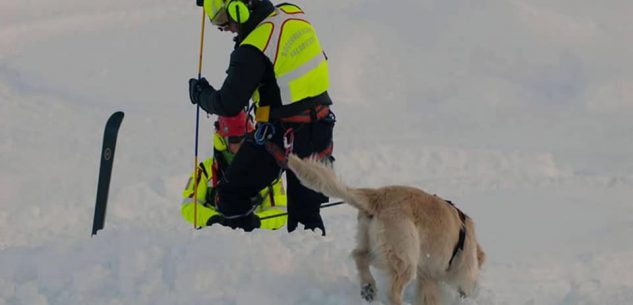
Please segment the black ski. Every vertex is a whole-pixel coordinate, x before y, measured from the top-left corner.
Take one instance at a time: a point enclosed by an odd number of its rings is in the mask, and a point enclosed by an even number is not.
[[[97,231],[103,229],[105,221],[107,202],[111,175],[114,156],[118,131],[124,116],[124,112],[118,111],[111,115],[106,124],[104,133],[101,158],[96,201],[94,216],[92,231],[92,236],[96,235]]]

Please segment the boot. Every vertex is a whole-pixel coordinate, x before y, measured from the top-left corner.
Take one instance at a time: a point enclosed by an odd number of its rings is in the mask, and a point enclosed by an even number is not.
[[[246,232],[250,232],[257,228],[261,227],[261,222],[258,216],[252,213],[248,215],[243,217],[227,219],[220,215],[215,215],[208,220],[207,225],[208,226],[216,223],[225,226],[229,227],[233,229],[238,229],[238,228],[242,229]]]

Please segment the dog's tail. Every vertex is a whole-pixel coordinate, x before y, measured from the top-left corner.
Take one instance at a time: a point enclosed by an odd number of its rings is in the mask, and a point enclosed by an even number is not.
[[[376,207],[371,204],[364,192],[358,189],[347,186],[337,177],[333,169],[325,164],[313,158],[302,159],[294,154],[290,154],[288,158],[288,166],[294,173],[303,185],[311,189],[324,194],[330,197],[340,198],[349,204],[368,214],[376,214]]]

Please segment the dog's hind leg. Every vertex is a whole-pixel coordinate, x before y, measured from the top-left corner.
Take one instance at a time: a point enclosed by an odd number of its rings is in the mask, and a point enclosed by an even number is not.
[[[439,304],[439,289],[437,281],[434,280],[427,277],[418,270],[417,278],[416,283],[416,296],[415,300],[414,305],[435,305]]]
[[[374,300],[377,292],[375,280],[370,271],[370,260],[371,262],[370,251],[369,236],[368,229],[370,218],[362,212],[359,211],[358,218],[357,247],[352,251],[352,255],[355,261],[359,275],[361,287],[361,295],[365,301],[371,302]]]
[[[383,220],[382,236],[381,237],[383,243],[383,251],[386,259],[388,270],[390,274],[390,283],[389,300],[391,305],[398,305],[402,304],[404,291],[408,283],[414,278],[419,256],[419,241],[415,225],[409,221],[394,218],[390,220]]]
[[[409,266],[403,266],[402,270],[396,270],[391,274],[390,283],[389,300],[391,305],[401,305],[403,301],[403,297],[406,286],[413,277],[414,273],[414,265],[407,264]]]
[[[370,263],[369,251],[357,249],[352,252],[352,254],[355,260],[356,266],[359,274],[361,287],[361,294],[362,298],[368,302],[372,302],[375,298],[377,290],[375,280],[370,271]]]

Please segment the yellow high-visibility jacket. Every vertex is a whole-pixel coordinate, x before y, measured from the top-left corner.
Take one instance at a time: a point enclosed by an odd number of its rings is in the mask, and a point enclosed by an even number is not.
[[[247,45],[255,47],[265,55],[273,66],[276,84],[279,90],[281,106],[285,106],[324,94],[328,90],[329,82],[328,62],[312,24],[307,20],[303,11],[295,5],[285,3],[280,5],[251,32],[247,36],[240,44],[242,46]],[[260,106],[260,93],[258,87],[252,97],[258,107]],[[256,114],[261,113],[257,108]],[[271,105],[275,101],[268,101]]]

